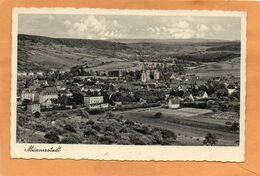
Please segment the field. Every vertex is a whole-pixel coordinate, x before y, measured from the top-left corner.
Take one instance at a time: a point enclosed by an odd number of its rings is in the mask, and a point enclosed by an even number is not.
[[[213,40],[133,40],[121,40],[117,41],[97,40],[69,39],[54,38],[38,36],[26,35],[18,35],[18,71],[46,69],[54,68],[57,69],[69,69],[74,66],[79,65],[89,66],[96,70],[114,69],[124,69],[128,68],[135,69],[140,68],[140,60],[142,59],[154,61],[161,61],[162,58],[178,58],[182,60],[207,63],[208,59],[215,62],[231,60],[232,56],[227,58],[225,54],[222,56],[223,52],[227,54],[239,54],[239,47],[233,47],[235,46],[239,46],[240,42],[217,41]],[[211,71],[211,68],[202,68],[191,71],[200,74],[207,70]],[[226,68],[226,67],[221,71],[226,73],[233,69],[233,66]],[[210,74],[212,74],[214,70],[212,70]]]
[[[239,64],[240,58],[231,59],[233,60],[217,63],[219,62],[209,63],[205,63],[199,67],[197,67],[188,71],[189,74],[194,74],[204,78],[206,78],[214,76],[225,76],[229,74],[231,74],[236,77],[239,77],[240,75],[240,62]]]
[[[181,145],[202,145],[203,140],[205,136],[208,132],[215,133],[219,141],[218,145],[228,146],[231,145],[238,145],[239,134],[234,132],[230,131],[228,126],[224,123],[229,120],[210,118],[214,114],[209,110],[204,109],[184,108],[176,110],[166,109],[157,107],[155,108],[148,108],[144,109],[132,110],[126,112],[122,112],[125,118],[145,124],[149,124],[150,125],[167,129],[174,131],[177,135],[177,142]],[[156,112],[162,112],[162,117],[158,119],[153,117]]]
[[[88,69],[85,70],[88,71],[90,70],[95,71],[110,71],[118,69],[126,70],[127,69],[134,70],[138,69],[140,70],[142,66],[142,63],[140,62],[123,61],[111,61],[113,62],[105,63],[103,64],[98,66],[92,67]]]

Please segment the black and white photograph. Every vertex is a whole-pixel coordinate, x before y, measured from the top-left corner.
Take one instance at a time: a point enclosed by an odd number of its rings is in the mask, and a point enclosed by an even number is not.
[[[12,16],[16,18],[13,24],[12,99],[12,142],[16,145],[27,145],[22,150],[32,151],[43,150],[40,145],[64,148],[68,146],[120,147],[126,151],[130,147],[140,147],[147,152],[154,148],[165,147],[169,150],[191,149],[212,151],[216,148],[227,152],[243,149],[244,142],[245,84],[245,14],[241,12],[191,11],[158,11],[140,10],[136,11],[126,10],[96,10],[91,9],[79,10],[46,9],[24,9]],[[178,157],[186,153],[178,153]],[[130,153],[136,149],[130,148]]]

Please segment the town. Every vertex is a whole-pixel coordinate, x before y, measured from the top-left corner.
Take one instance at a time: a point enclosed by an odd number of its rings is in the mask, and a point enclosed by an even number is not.
[[[78,65],[73,67],[69,70],[60,70],[56,69],[32,71],[27,72],[25,71],[17,73],[17,101],[18,117],[23,113],[29,114],[33,117],[39,117],[43,114],[47,114],[55,111],[55,113],[79,110],[84,111],[85,116],[99,117],[103,114],[108,114],[109,118],[120,114],[124,118],[142,123],[142,118],[137,118],[125,117],[124,111],[132,116],[137,116],[131,114],[133,110],[137,110],[150,113],[151,119],[155,119],[163,117],[168,118],[176,112],[190,114],[184,119],[172,119],[173,123],[188,126],[194,126],[189,121],[189,115],[198,115],[200,119],[213,119],[214,113],[218,114],[217,121],[218,129],[225,131],[229,130],[233,133],[237,133],[239,129],[240,89],[240,78],[232,75],[220,76],[216,75],[209,78],[201,77],[195,74],[191,74],[187,73],[190,68],[184,67],[173,58],[163,62],[142,61],[139,68],[131,69],[100,70],[94,71],[90,68]],[[195,143],[189,141],[188,145],[201,145],[203,136],[195,138]],[[195,127],[204,128],[207,130],[213,126],[208,124],[195,124]],[[239,141],[230,141],[225,145],[233,145]],[[224,126],[219,125],[219,119],[222,119]],[[208,114],[212,117],[202,117]],[[182,134],[178,133],[178,137],[181,138]]]

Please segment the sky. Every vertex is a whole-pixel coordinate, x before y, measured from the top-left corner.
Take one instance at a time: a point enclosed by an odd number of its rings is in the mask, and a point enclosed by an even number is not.
[[[19,14],[18,19],[18,33],[23,34],[38,35],[59,38],[70,38],[93,39],[103,40],[104,39],[149,39],[192,39],[196,38],[201,39],[240,40],[241,21],[239,17],[232,17],[200,16],[145,16],[123,15],[99,15],[57,14]]]

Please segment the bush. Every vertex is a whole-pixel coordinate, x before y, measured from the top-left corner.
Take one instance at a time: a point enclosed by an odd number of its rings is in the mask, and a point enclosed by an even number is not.
[[[99,138],[99,143],[104,144],[110,144],[115,143],[115,138],[114,137],[109,135],[110,136],[103,136]]]
[[[127,119],[125,122],[125,124],[129,126],[133,126],[134,124],[134,122]]]
[[[231,126],[231,130],[236,131],[240,130],[239,129],[239,123],[237,122],[233,122]]]
[[[119,132],[122,133],[127,133],[127,128],[124,127],[120,129]]]
[[[68,124],[64,126],[64,130],[67,131],[74,133],[76,133],[76,132],[75,128],[70,125],[69,126]]]
[[[86,137],[92,135],[94,135],[94,137],[97,133],[94,129],[88,128],[84,131],[84,136]]]
[[[58,143],[59,141],[59,136],[53,131],[49,131],[51,132],[46,133],[44,137],[47,139],[47,143]]]
[[[91,114],[103,114],[105,111],[102,109],[95,109],[97,110],[93,109],[95,110],[89,110],[88,112]]]
[[[135,145],[148,145],[152,144],[152,140],[147,137],[147,136],[139,134],[132,134],[128,137],[130,138],[130,142]]]
[[[94,125],[96,123],[92,120],[88,120],[86,123],[86,125]]]
[[[137,132],[141,133],[145,135],[149,134],[151,131],[149,127],[143,125],[143,126],[134,127],[134,130]]]
[[[96,124],[95,123],[92,127],[94,130],[99,131],[102,129]]]
[[[113,127],[111,126],[110,126],[106,126],[104,129],[104,131],[108,131],[113,132],[117,130]]]
[[[224,123],[227,125],[230,126],[232,123],[228,121]]]
[[[160,112],[156,112],[158,113],[154,114],[154,118],[161,118],[162,117],[162,113]]]
[[[65,144],[78,144],[82,141],[78,138],[78,136],[72,133],[68,133],[70,134],[65,134],[63,139],[62,139],[60,143]]]
[[[52,111],[53,116],[54,115],[58,113],[57,111]]]
[[[17,122],[20,126],[24,126],[27,122],[28,124],[29,119],[26,115],[22,114],[19,114],[18,119],[17,117]]]
[[[115,116],[112,112],[107,112],[106,115],[107,117],[112,118]]]
[[[208,133],[205,137],[205,138],[203,142],[204,145],[208,145],[212,146],[217,144],[218,140],[217,138],[214,134],[210,133]]]
[[[36,131],[45,132],[46,132],[46,129],[44,125],[40,124],[38,125],[36,125],[35,128]]]
[[[38,111],[34,113],[34,117],[37,118],[39,118],[41,114],[40,115],[40,111],[39,113]]]

